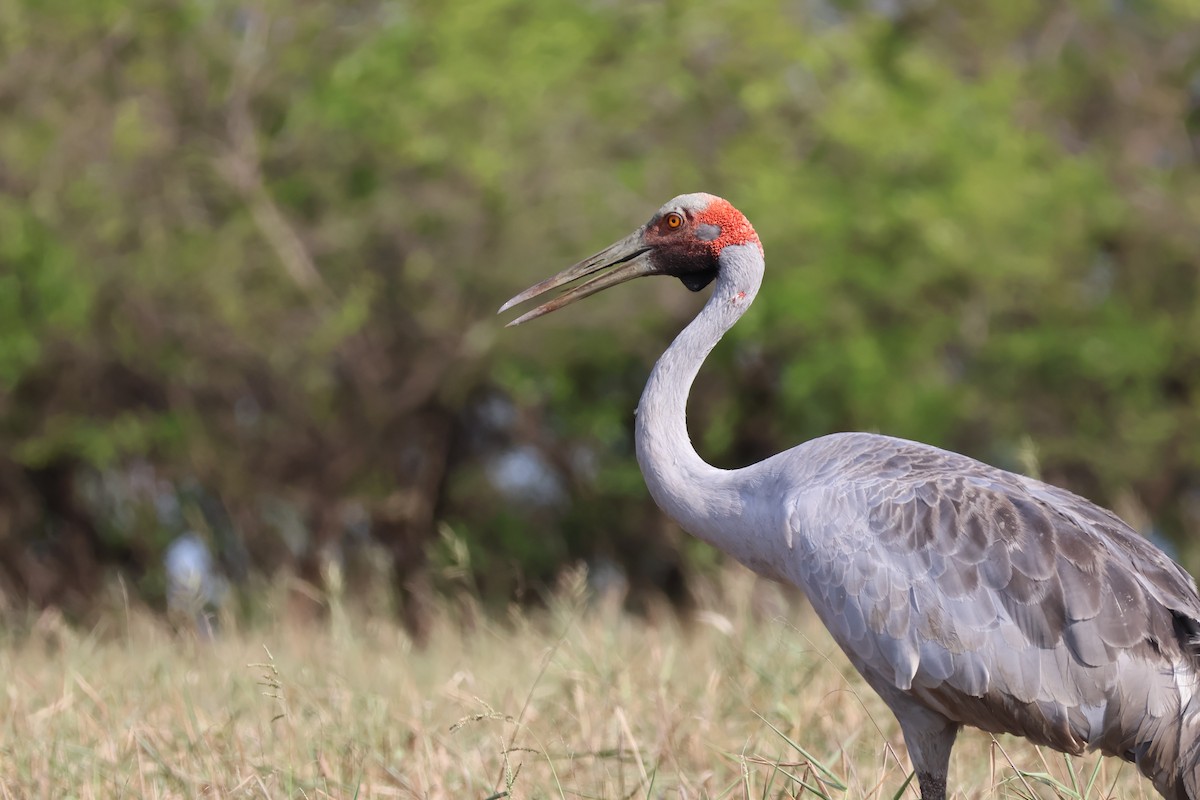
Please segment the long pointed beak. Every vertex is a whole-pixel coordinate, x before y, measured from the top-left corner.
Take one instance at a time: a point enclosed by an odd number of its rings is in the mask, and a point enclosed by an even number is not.
[[[535,284],[512,298],[502,305],[498,313],[502,313],[514,306],[580,279],[595,276],[568,290],[508,323],[506,327],[512,327],[544,315],[610,287],[652,273],[653,269],[648,259],[644,258],[649,249],[643,242],[643,231],[640,229],[633,234],[550,278]]]

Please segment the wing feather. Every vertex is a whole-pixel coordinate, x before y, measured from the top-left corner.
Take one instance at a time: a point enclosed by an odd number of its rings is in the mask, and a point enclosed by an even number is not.
[[[805,563],[798,566],[815,607],[867,680],[912,695],[956,721],[994,731],[1011,731],[1071,753],[1090,743],[1109,752],[1137,736],[1129,731],[1136,715],[1158,717],[1178,711],[1180,700],[1174,665],[1196,659],[1181,631],[1200,627],[1200,599],[1189,575],[1114,515],[1069,492],[947,452],[883,437],[871,437],[872,448],[888,441],[892,450],[871,457],[856,454],[817,500],[810,495],[791,515],[794,535],[807,540]],[[1137,674],[1134,696],[1113,692]]]

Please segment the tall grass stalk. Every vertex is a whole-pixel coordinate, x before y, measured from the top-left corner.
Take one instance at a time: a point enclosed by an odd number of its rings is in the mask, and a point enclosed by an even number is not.
[[[114,797],[559,798],[917,798],[895,719],[852,670],[803,603],[737,570],[701,590],[698,613],[683,621],[666,611],[641,617],[623,613],[618,600],[590,597],[582,574],[571,574],[542,611],[515,611],[497,622],[460,600],[437,608],[429,647],[418,650],[391,621],[347,608],[332,626],[227,626],[211,641],[178,633],[134,607],[112,628],[82,632],[49,615],[19,634],[0,636],[0,670],[6,685],[0,700],[0,797]],[[1145,782],[1117,762],[1044,755],[1020,740],[965,731],[955,752],[950,783],[958,798],[1150,798]]]

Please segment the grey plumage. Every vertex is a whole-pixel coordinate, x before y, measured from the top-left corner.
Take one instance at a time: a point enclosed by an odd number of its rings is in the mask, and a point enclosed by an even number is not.
[[[508,301],[503,309],[585,276],[591,278],[510,324],[523,322],[632,277],[667,273],[695,290],[715,279],[712,297],[656,364],[639,405],[636,437],[639,462],[654,500],[688,531],[725,551],[761,574],[799,586],[852,663],[898,717],[925,800],[943,800],[950,749],[961,726],[1012,733],[1070,754],[1093,749],[1134,762],[1165,798],[1200,800],[1200,702],[1196,696],[1200,602],[1192,576],[1113,514],[1068,491],[927,445],[874,434],[842,433],[819,438],[740,470],[718,470],[701,460],[690,443],[685,420],[687,393],[704,358],[755,298],[763,275],[763,253],[752,226],[724,200],[703,194],[675,197],[632,236]]]
[[[1196,635],[1200,606],[1191,577],[1112,514],[1069,492],[925,445],[868,434],[843,434],[818,439],[788,454],[790,458],[842,464],[838,477],[804,491],[789,522],[795,532],[797,583],[805,587],[819,615],[854,664],[904,721],[904,710],[914,704],[936,713],[931,736],[953,737],[942,721],[1016,735],[1076,755],[1091,747],[1135,762],[1166,797],[1185,797],[1176,768],[1182,754],[1195,760],[1196,709],[1192,701],[1198,663],[1190,640]]]

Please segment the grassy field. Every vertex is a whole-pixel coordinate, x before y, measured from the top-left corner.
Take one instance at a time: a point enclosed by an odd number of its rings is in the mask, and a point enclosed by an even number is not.
[[[916,798],[897,725],[802,605],[788,604],[773,587],[732,571],[721,584],[702,593],[700,610],[686,626],[664,613],[652,622],[585,599],[581,575],[569,577],[545,611],[485,621],[467,601],[439,610],[431,646],[419,651],[390,623],[335,612],[329,626],[228,630],[212,642],[174,633],[147,615],[131,613],[96,631],[79,632],[46,615],[20,635],[6,633],[0,658],[6,693],[0,698],[0,797],[24,797],[593,798]],[[1133,798],[1152,796],[1133,769],[1114,760],[1066,759],[1013,739],[970,732],[960,738],[950,776],[955,798],[1064,797]]]

